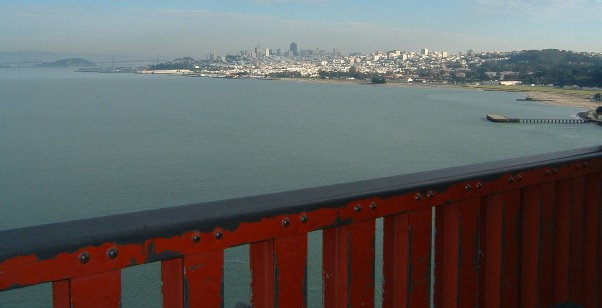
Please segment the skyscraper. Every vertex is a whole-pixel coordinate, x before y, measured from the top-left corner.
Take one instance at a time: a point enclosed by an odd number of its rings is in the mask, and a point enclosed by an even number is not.
[[[298,47],[296,42],[292,42],[291,44],[290,42],[290,49],[289,49],[293,56],[297,56],[299,55],[298,51]]]

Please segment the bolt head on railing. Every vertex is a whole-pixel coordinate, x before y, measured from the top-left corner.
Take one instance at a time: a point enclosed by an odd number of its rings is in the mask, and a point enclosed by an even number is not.
[[[216,232],[215,234],[215,238],[219,240],[220,239],[224,236],[223,235],[221,232]]]
[[[520,180],[521,182],[523,178],[521,174],[518,174],[516,178],[516,180],[520,182]]]
[[[421,193],[417,193],[415,197],[415,200],[418,201],[422,199],[422,195]]]
[[[111,259],[113,259],[117,257],[118,255],[118,250],[115,248],[110,248],[107,252],[107,256]]]
[[[545,169],[544,175],[548,176],[549,174],[550,176],[551,172],[548,168],[546,171]]]
[[[514,181],[514,177],[512,176],[510,176],[507,180],[508,183],[513,183]]]
[[[308,220],[308,216],[304,214],[302,215],[301,215],[300,219],[301,223],[306,223]]]
[[[193,239],[191,240],[195,243],[198,243],[199,242],[201,238],[199,234],[194,234],[191,239]]]
[[[554,175],[558,174],[559,170],[557,168],[553,168],[552,170],[552,174]]]
[[[369,206],[369,208],[373,210],[376,209],[377,205],[376,202],[371,202]]]
[[[288,217],[287,217],[283,219],[282,222],[282,226],[284,227],[288,227],[290,225],[290,221]]]
[[[84,252],[79,255],[79,262],[83,264],[85,264],[89,262],[90,258],[90,256],[88,252]]]
[[[362,208],[360,204],[358,204],[354,206],[354,211],[356,212],[360,212]]]
[[[466,184],[465,189],[467,191],[471,191],[472,187],[470,184]]]
[[[476,188],[479,189],[483,187],[483,183],[482,182],[478,182],[476,185]]]
[[[427,195],[428,198],[431,199],[434,197],[434,192],[431,190],[429,190],[426,195]]]

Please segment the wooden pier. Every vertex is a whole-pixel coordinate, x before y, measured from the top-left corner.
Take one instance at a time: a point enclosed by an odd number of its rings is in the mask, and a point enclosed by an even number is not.
[[[493,122],[508,123],[521,123],[544,124],[578,124],[586,122],[582,119],[532,119],[514,118],[510,118],[506,116],[497,114],[488,114],[487,119]]]

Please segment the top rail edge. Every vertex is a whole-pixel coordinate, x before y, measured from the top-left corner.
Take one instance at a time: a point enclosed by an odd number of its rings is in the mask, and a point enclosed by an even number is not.
[[[281,192],[255,196],[185,205],[48,224],[0,231],[0,262],[10,258],[23,255],[34,254],[39,258],[49,258],[61,252],[69,252],[85,246],[93,246],[108,242],[113,242],[122,244],[139,243],[149,238],[174,236],[193,229],[201,231],[210,231],[217,227],[229,230],[235,229],[242,222],[258,221],[262,218],[313,210],[326,207],[336,207],[361,198],[374,197],[385,198],[424,188],[441,190],[459,182],[477,178],[482,180],[493,179],[507,173],[547,166],[560,165],[575,161],[602,158],[602,146],[591,147],[468,165],[368,180]]]

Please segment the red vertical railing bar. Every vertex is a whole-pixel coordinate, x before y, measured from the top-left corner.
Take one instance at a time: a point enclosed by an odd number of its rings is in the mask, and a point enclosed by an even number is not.
[[[481,226],[483,234],[482,238],[484,241],[483,245],[484,251],[484,257],[481,261],[482,271],[482,288],[483,295],[480,301],[480,307],[500,307],[501,283],[503,224],[503,200],[501,194],[496,194],[487,197],[484,210],[484,225]]]
[[[409,304],[410,307],[429,307],[430,292],[431,244],[432,236],[431,232],[432,220],[432,211],[430,207],[426,209],[409,213],[409,261],[410,259]]]
[[[223,250],[211,252],[196,255],[186,256],[183,261],[184,269],[185,297],[185,307],[221,307],[223,299],[222,297],[223,291]]]
[[[184,307],[183,271],[183,262],[182,258],[175,258],[177,259],[166,260],[161,262],[161,271],[163,303],[163,307],[168,308],[177,308]]]
[[[324,307],[340,307],[355,306],[372,307],[374,302],[374,219],[349,225],[323,230],[323,268],[324,290]]]
[[[459,281],[458,277],[459,261],[459,205],[456,203],[436,207],[436,235],[435,258],[435,286],[434,297],[435,307],[457,307],[458,303],[458,285]]]
[[[502,263],[501,302],[501,307],[518,307],[519,301],[519,291],[518,291],[520,275],[520,259],[521,237],[520,227],[521,227],[521,190],[515,190],[503,193],[504,220],[503,221]]]
[[[570,259],[571,209],[571,201],[572,183],[570,179],[564,179],[557,182],[557,186],[555,192],[556,200],[554,218],[554,262],[553,283],[554,281],[553,297],[554,303],[567,302],[570,300],[569,287],[569,265]]]
[[[579,176],[574,178],[573,177],[572,198],[571,233],[570,242],[570,301],[580,303],[583,301],[582,294],[582,270],[584,253],[583,248],[583,209],[585,182],[585,176]]]
[[[250,244],[250,251],[251,275],[251,282],[252,298],[251,302],[253,307],[270,308],[274,307],[275,276],[274,275],[274,241],[271,240]]]
[[[403,308],[407,308],[408,301],[409,259],[409,244],[408,213],[403,213],[396,215],[388,216],[384,218],[383,255],[383,308],[392,308],[396,307]]]
[[[276,276],[276,299],[278,307],[307,307],[306,289],[307,239],[306,233],[300,235],[280,238],[275,239],[274,247],[275,253],[274,263]]]
[[[120,307],[121,295],[121,273],[118,269],[117,271],[106,272],[92,275],[73,278],[70,281],[70,291],[71,307],[75,308],[82,307],[113,307],[117,308]]]
[[[599,278],[602,274],[600,266],[602,265],[598,260],[600,228],[600,216],[602,212],[600,208],[600,173],[587,175],[585,182],[584,205],[583,256],[583,263],[582,280],[583,304],[585,308],[596,307],[602,304],[599,300],[597,303],[596,294],[602,293],[600,286]]]
[[[554,219],[555,197],[555,183],[545,183],[541,185],[541,192],[540,203],[541,207],[540,214],[540,242],[538,275],[539,295],[539,307],[549,307],[552,305],[553,293],[554,251]]]
[[[70,301],[70,280],[59,280],[61,281],[56,281],[52,283],[53,301],[53,308],[71,308]]]
[[[349,248],[350,253],[349,257],[350,269],[349,275],[350,293],[350,301],[351,307],[374,307],[374,258],[375,220],[368,220],[361,222],[355,223],[349,226],[350,237]]]
[[[479,260],[480,256],[479,239],[479,227],[481,199],[473,199],[464,201],[459,204],[459,222],[460,226],[459,237],[460,246],[459,273],[459,283],[458,287],[459,299],[458,303],[460,307],[472,308],[477,307],[479,292]]]
[[[524,308],[538,307],[538,276],[540,241],[540,206],[541,186],[528,187],[523,190],[522,232],[521,275],[520,285],[521,297],[520,306]]]
[[[323,231],[323,269],[324,307],[349,307],[348,278],[348,260],[349,256],[348,246],[349,238],[348,225],[338,227],[325,229]]]

